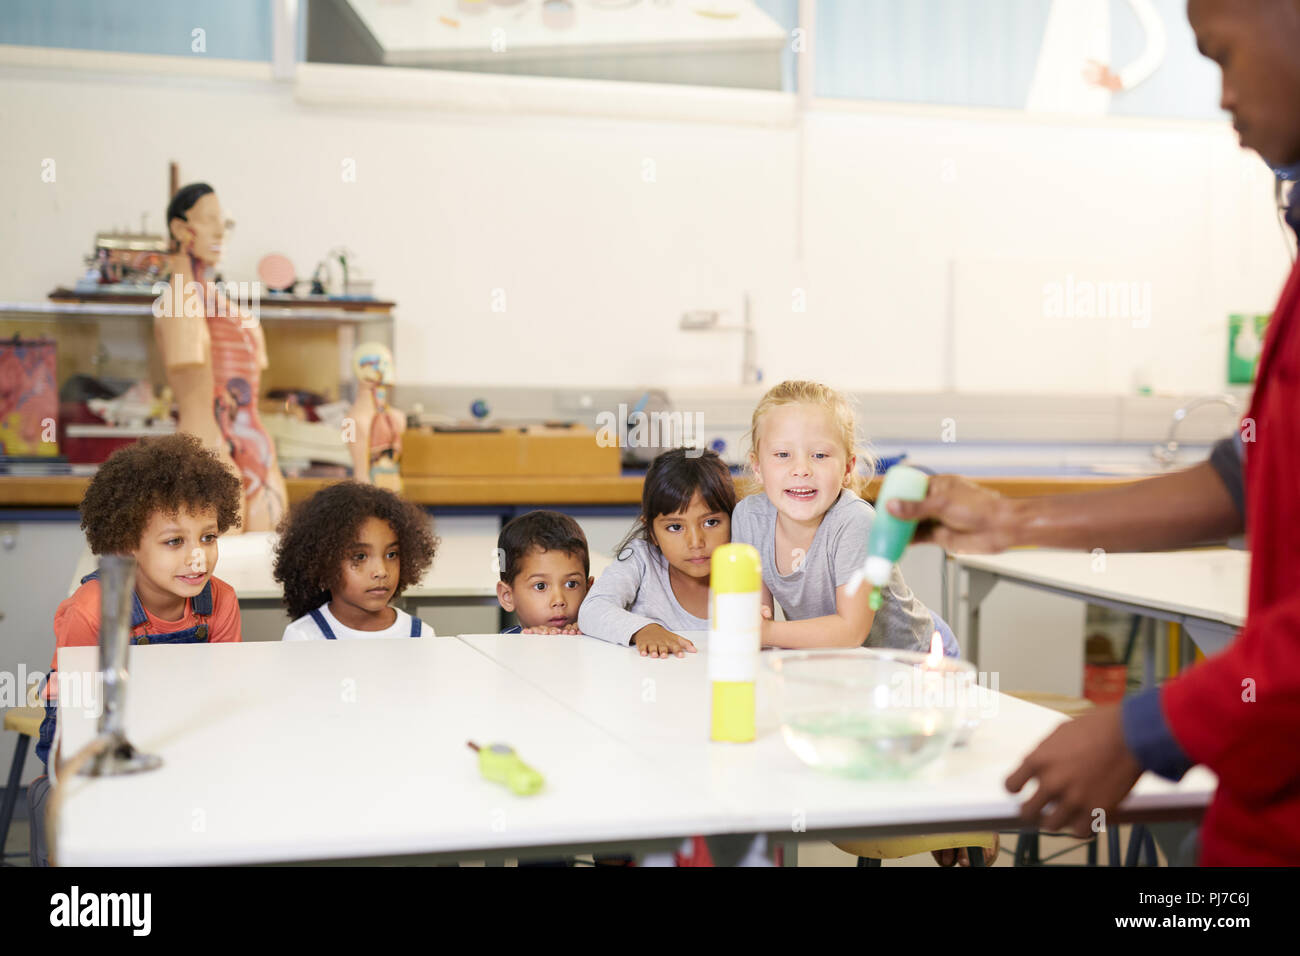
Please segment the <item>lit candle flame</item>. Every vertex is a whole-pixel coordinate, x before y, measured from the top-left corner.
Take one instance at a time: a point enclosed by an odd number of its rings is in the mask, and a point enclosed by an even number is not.
[[[934,668],[941,666],[944,657],[943,648],[943,640],[940,632],[936,629],[932,635],[929,652],[924,661],[924,666]]]

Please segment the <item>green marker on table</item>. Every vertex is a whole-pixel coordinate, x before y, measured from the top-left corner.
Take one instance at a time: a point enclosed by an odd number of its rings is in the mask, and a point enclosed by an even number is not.
[[[523,762],[511,746],[497,743],[482,747],[469,740],[466,745],[478,753],[480,774],[487,780],[504,785],[518,795],[532,795],[541,790],[544,785],[544,779],[540,773]]]

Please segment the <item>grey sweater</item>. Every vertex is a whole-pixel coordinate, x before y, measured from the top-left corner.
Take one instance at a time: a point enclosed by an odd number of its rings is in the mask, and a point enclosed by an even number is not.
[[[629,645],[635,632],[650,624],[658,624],[675,633],[709,630],[709,620],[696,617],[683,609],[674,596],[669,582],[667,561],[658,549],[637,538],[601,573],[579,609],[578,624],[584,634],[618,644]]]

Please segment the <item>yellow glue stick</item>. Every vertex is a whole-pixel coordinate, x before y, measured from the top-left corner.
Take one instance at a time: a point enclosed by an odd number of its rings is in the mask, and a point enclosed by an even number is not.
[[[758,551],[752,545],[733,543],[720,546],[712,553],[710,584],[710,628],[708,650],[708,670],[712,693],[711,739],[715,741],[746,742],[755,740],[756,701],[755,688],[761,643],[760,614],[761,566]]]

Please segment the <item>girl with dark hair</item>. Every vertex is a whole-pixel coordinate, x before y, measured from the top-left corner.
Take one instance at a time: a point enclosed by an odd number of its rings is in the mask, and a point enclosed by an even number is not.
[[[273,575],[284,587],[284,602],[291,621],[284,632],[283,641],[433,636],[432,629],[404,611],[390,606],[391,601],[420,580],[432,562],[437,544],[427,516],[419,507],[384,489],[348,480],[326,487],[298,506],[280,526]]]
[[[273,443],[261,421],[257,408],[261,371],[267,364],[264,336],[257,319],[214,289],[208,290],[209,276],[221,258],[225,221],[214,190],[207,183],[192,183],[181,188],[170,201],[166,214],[174,251],[169,261],[170,284],[155,310],[155,334],[178,409],[178,430],[195,435],[241,479],[243,530],[260,531],[273,529],[286,511],[287,494]]]
[[[726,464],[711,450],[676,449],[659,455],[649,467],[643,486],[642,513],[618,550],[618,559],[601,574],[578,610],[581,632],[614,643],[638,647],[642,656],[667,657],[697,650],[691,641],[676,632],[708,629],[708,603],[712,551],[730,541],[730,515],[737,502],[732,477]]]

